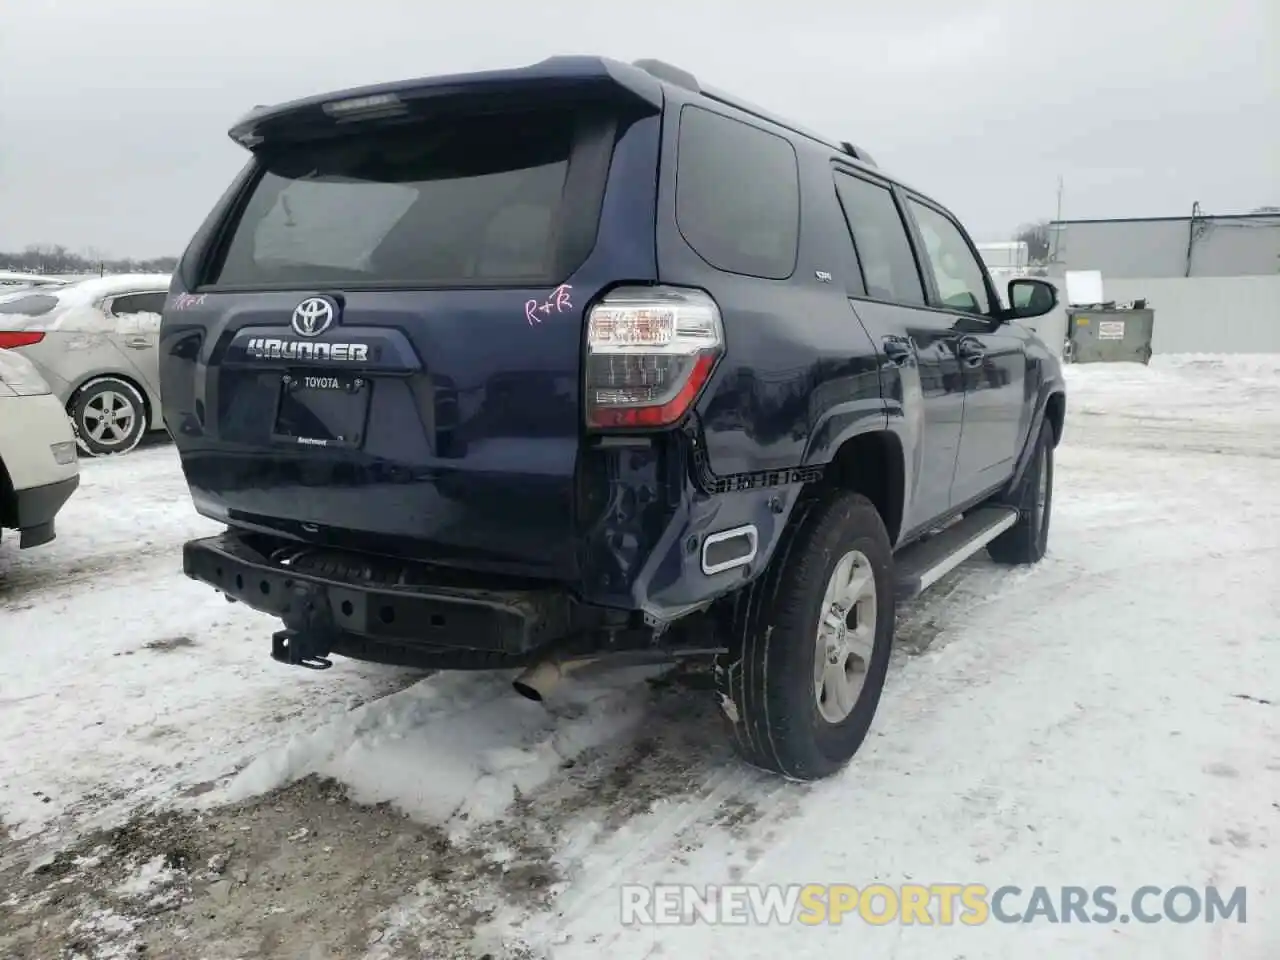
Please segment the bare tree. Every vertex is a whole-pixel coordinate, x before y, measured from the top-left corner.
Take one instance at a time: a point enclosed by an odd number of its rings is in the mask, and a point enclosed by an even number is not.
[[[1050,230],[1048,221],[1041,220],[1033,223],[1029,223],[1019,227],[1014,236],[1014,240],[1027,244],[1028,258],[1031,263],[1044,263],[1048,261],[1051,249]]]
[[[101,276],[105,271],[105,263],[106,257],[105,252],[95,246],[88,246],[83,249],[82,254],[83,258],[87,260],[90,267],[90,272],[96,272]]]
[[[86,247],[79,253],[70,252],[64,245],[45,243],[28,244],[21,252],[0,251],[0,268],[31,273],[66,274],[91,274],[148,272],[169,273],[175,269],[178,257],[168,256],[145,259],[108,257],[100,248]]]

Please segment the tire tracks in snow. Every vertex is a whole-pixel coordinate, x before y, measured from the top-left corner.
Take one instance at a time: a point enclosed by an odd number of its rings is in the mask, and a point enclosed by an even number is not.
[[[142,571],[155,572],[151,569],[163,566],[166,559],[173,565],[166,573],[181,577],[181,540],[172,542],[156,542],[143,545],[121,544],[85,560],[62,564],[35,564],[0,573],[0,610],[22,601],[25,606],[31,606],[33,600],[72,599],[85,584],[93,583],[94,588],[118,579],[136,579]]]
[[[181,541],[151,543],[140,547],[136,544],[122,543],[84,560],[65,563],[31,563],[6,571],[0,569],[0,610],[30,608],[37,601],[70,600],[84,585],[93,582],[95,587],[120,579],[134,579],[145,570],[164,565],[158,562],[167,558],[174,564],[170,572],[181,577]]]
[[[172,574],[181,576],[181,551],[184,540],[220,530],[219,525],[195,514],[176,453],[170,445],[152,445],[123,456],[81,462],[81,485],[57,516],[57,538],[50,544],[20,553],[9,537],[0,547],[0,610],[30,608],[38,601],[69,600],[86,585],[113,584],[120,579],[161,575],[158,569],[164,556],[172,557]]]

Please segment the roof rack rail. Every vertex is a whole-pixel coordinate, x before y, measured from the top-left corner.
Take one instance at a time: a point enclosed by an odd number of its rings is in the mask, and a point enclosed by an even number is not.
[[[827,138],[817,133],[756,105],[735,96],[713,88],[704,87],[701,92],[710,99],[731,107],[834,149],[843,149]]]
[[[660,80],[689,90],[832,148],[869,167],[877,167],[876,163],[867,152],[848,141],[843,141],[837,144],[824,137],[741,99],[713,88],[702,86],[693,74],[676,66],[657,59],[638,59],[631,64]]]
[[[864,165],[870,167],[877,167],[877,165],[871,156],[864,149],[857,147],[849,141],[843,141],[840,145],[843,152],[852,158]]]

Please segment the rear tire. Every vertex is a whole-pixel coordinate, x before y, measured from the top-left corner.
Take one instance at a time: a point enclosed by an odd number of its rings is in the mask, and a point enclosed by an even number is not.
[[[128,381],[115,377],[102,377],[91,382],[77,392],[67,407],[80,449],[89,456],[100,457],[128,453],[138,445],[147,429],[146,405],[141,392]]]
[[[733,622],[733,652],[720,658],[715,669],[717,691],[740,752],[749,763],[795,780],[816,780],[836,773],[852,758],[866,736],[879,703],[891,652],[895,607],[890,540],[874,504],[861,495],[843,492],[801,505],[763,576],[740,596]]]
[[[1050,524],[1053,489],[1053,430],[1047,419],[1042,426],[1030,464],[1019,485],[1011,494],[1006,502],[1019,510],[1019,518],[1016,524],[996,538],[988,546],[988,555],[997,563],[1010,565],[1035,563],[1042,559],[1046,552]]]

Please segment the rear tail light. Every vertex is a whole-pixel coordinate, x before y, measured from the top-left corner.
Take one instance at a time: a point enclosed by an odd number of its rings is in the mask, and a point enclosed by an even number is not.
[[[17,331],[15,332],[0,332],[0,349],[10,349],[28,346],[40,343],[46,335],[42,332],[30,331]]]
[[[680,420],[692,406],[724,352],[725,342],[720,313],[713,299],[702,291],[660,287],[617,288],[589,311],[587,319],[586,394],[587,426],[597,429],[666,427]]]

